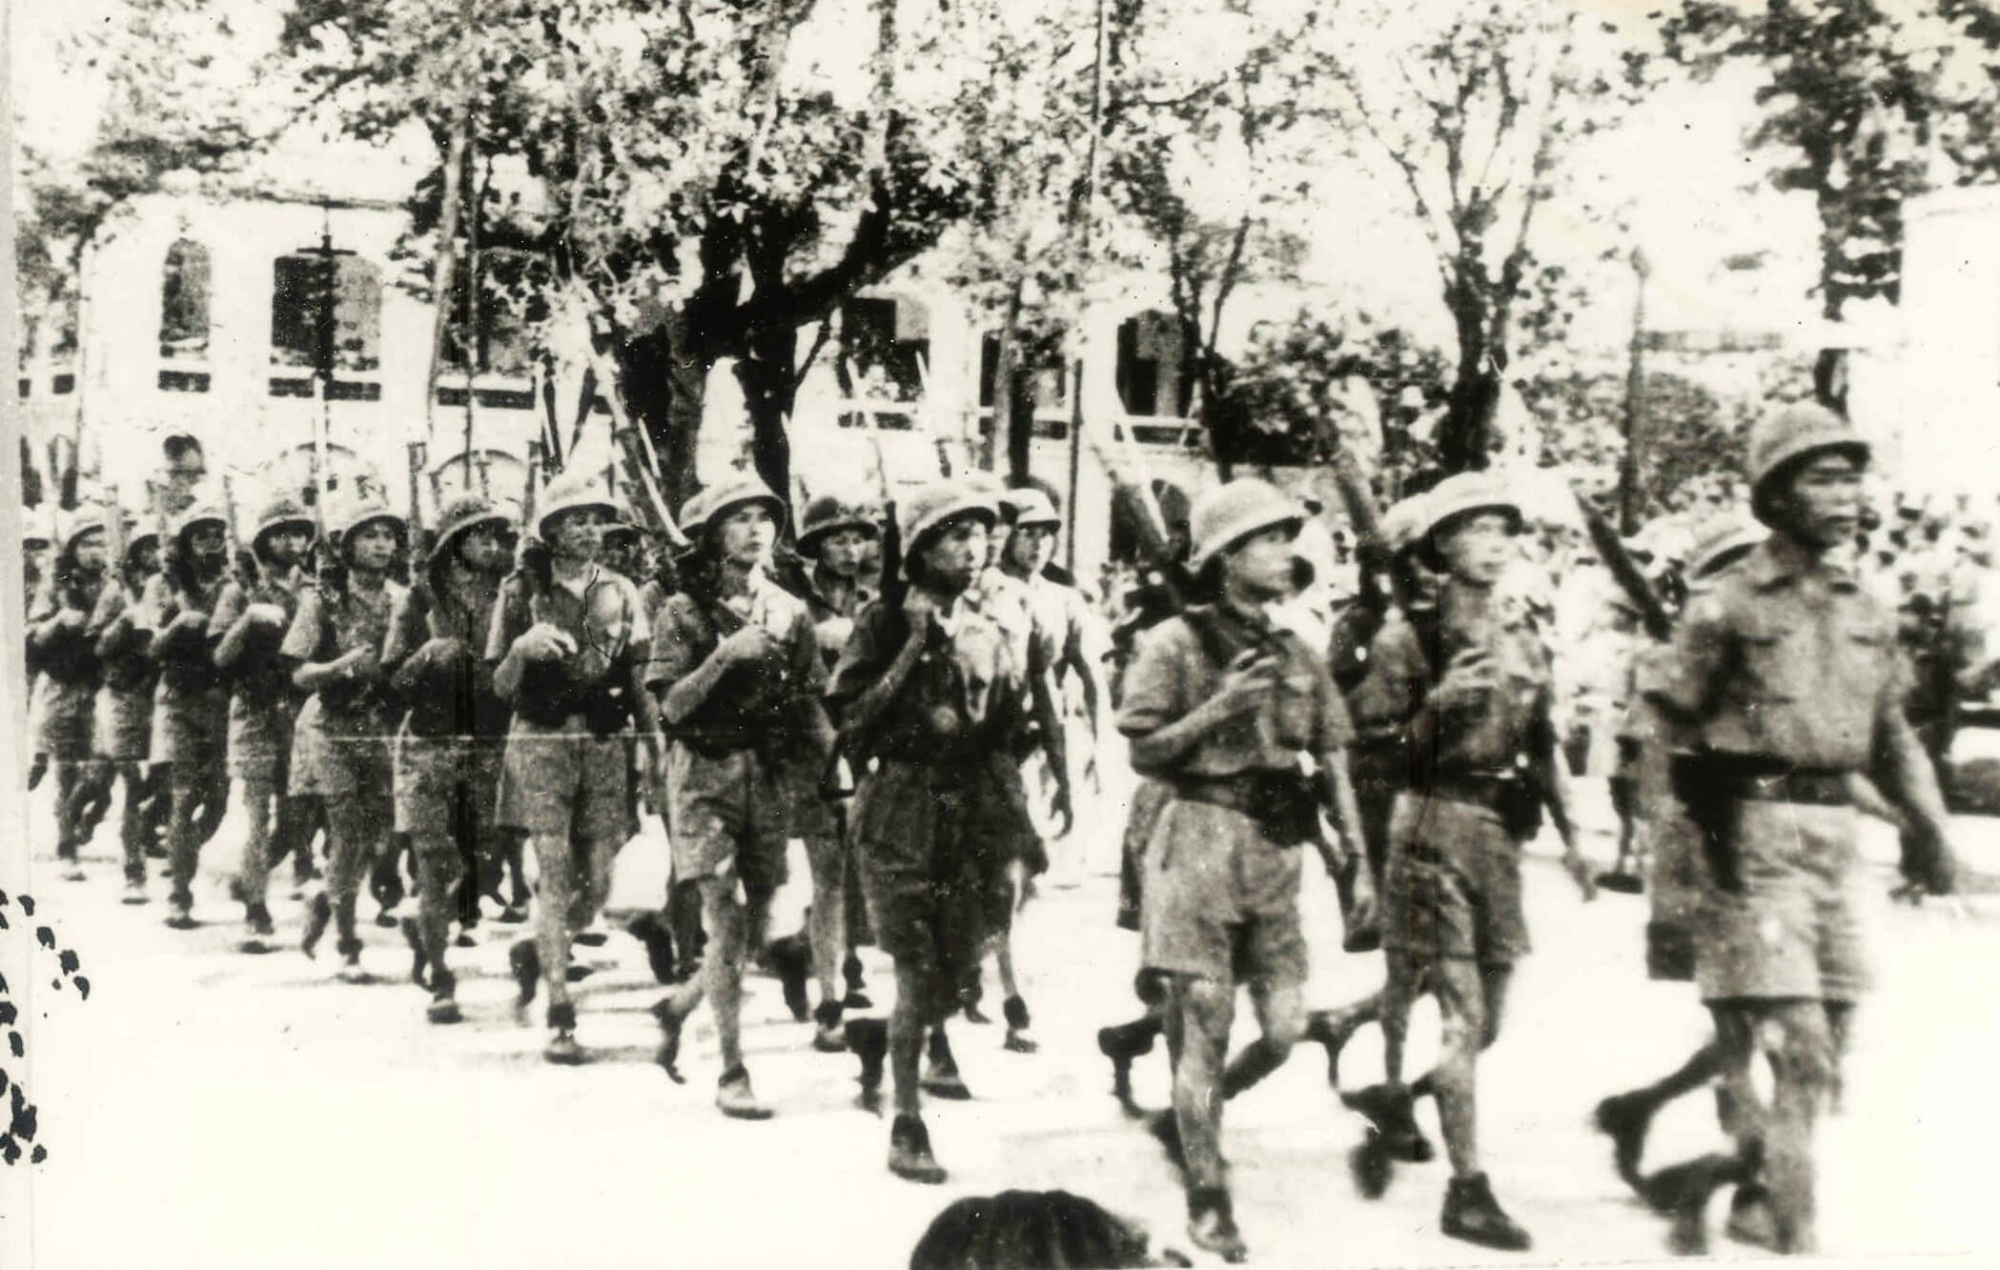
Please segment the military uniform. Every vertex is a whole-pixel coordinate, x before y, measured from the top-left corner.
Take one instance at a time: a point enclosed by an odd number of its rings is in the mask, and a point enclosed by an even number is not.
[[[636,670],[649,657],[651,633],[635,584],[593,561],[568,579],[519,570],[502,585],[484,655],[499,674],[519,640],[538,624],[552,625],[571,640],[576,651],[557,660],[522,663],[517,685],[495,684],[512,710],[500,776],[497,825],[527,834],[539,864],[537,932],[533,943],[516,944],[513,955],[522,1008],[532,999],[538,978],[549,986],[550,1061],[577,1062],[583,1057],[574,1039],[575,1015],[567,983],[571,937],[601,905],[614,852],[635,832],[625,735],[635,711]],[[615,516],[615,505],[582,486],[552,489],[539,523],[544,540],[557,516],[585,508]]]
[[[147,653],[148,636],[133,623],[133,610],[146,586],[128,567],[117,581],[105,586],[87,628],[103,669],[94,711],[94,753],[105,766],[98,777],[108,785],[113,776],[124,778],[123,810],[120,831],[128,903],[143,902],[147,851],[159,837],[170,802],[160,788],[157,770],[149,777],[145,769],[150,754],[153,699],[157,686],[157,672]],[[128,561],[140,542],[128,544]]]
[[[94,709],[100,666],[94,641],[88,636],[88,622],[107,586],[105,570],[85,574],[75,565],[76,547],[87,534],[103,535],[102,521],[81,515],[65,534],[62,549],[42,593],[27,618],[39,673],[29,711],[34,720],[34,749],[54,761],[57,778],[57,854],[71,877],[79,877],[77,862],[83,808],[75,802],[78,791],[86,785],[92,753]]]
[[[347,967],[358,966],[362,944],[356,926],[356,909],[362,882],[383,846],[392,817],[389,743],[393,721],[391,696],[379,672],[371,678],[341,677],[321,684],[301,710],[294,728],[290,778],[290,794],[320,798],[328,816],[329,861],[326,891],[315,897],[307,931],[308,952],[330,916],[336,925],[339,951]],[[364,649],[380,656],[393,610],[406,588],[386,576],[375,590],[359,590],[350,579],[338,588],[311,581],[301,588],[298,605],[278,654],[292,666],[325,665]],[[345,517],[340,550],[346,556],[357,533],[368,525],[387,522],[400,536],[404,522],[381,505],[362,504]]]
[[[1308,974],[1308,952],[1298,909],[1303,844],[1319,833],[1315,797],[1299,766],[1301,753],[1317,760],[1340,753],[1350,737],[1350,721],[1321,654],[1259,613],[1220,603],[1195,607],[1141,635],[1137,659],[1124,677],[1118,728],[1136,743],[1190,715],[1219,692],[1233,662],[1251,649],[1271,658],[1273,689],[1257,708],[1224,720],[1191,742],[1166,766],[1139,770],[1172,788],[1146,845],[1141,887],[1142,967],[1169,985],[1167,1029],[1175,1054],[1174,1114],[1185,1163],[1192,1236],[1205,1247],[1241,1259],[1220,1151],[1222,1076],[1238,983],[1250,985],[1263,1035],[1259,1044],[1280,1062],[1303,1027],[1298,994]],[[1262,481],[1242,480],[1209,493],[1194,509],[1195,568],[1216,567],[1247,538],[1304,520],[1303,509]]]
[[[172,925],[191,925],[192,887],[201,847],[220,824],[226,807],[227,779],[225,768],[228,696],[211,656],[208,621],[229,579],[226,567],[206,579],[196,572],[189,545],[194,529],[205,524],[219,528],[225,523],[219,511],[197,505],[181,513],[163,571],[149,580],[141,605],[153,635],[147,651],[158,669],[151,734],[151,761],[168,768],[172,801],[169,835]]]
[[[495,693],[486,654],[499,578],[460,580],[449,559],[462,536],[482,526],[503,527],[507,521],[482,500],[466,499],[446,508],[426,576],[396,599],[383,648],[383,664],[400,701],[406,702],[392,747],[394,826],[412,842],[419,885],[419,917],[404,920],[404,929],[428,970],[432,1001],[426,1015],[435,1023],[456,1022],[455,979],[444,960],[456,888],[476,884],[476,872],[499,867],[494,853],[498,794],[510,711]]]
[[[1816,407],[1793,407],[1764,422],[1751,435],[1753,510],[1777,530],[1737,567],[1694,591],[1677,638],[1673,665],[1649,690],[1693,752],[1676,776],[1676,792],[1706,836],[1713,891],[1697,933],[1697,976],[1703,995],[1716,1009],[1731,1085],[1739,1094],[1732,1130],[1751,1155],[1761,1155],[1777,1242],[1786,1251],[1812,1250],[1814,1207],[1810,1140],[1817,1099],[1833,1077],[1836,1044],[1827,1007],[1852,1002],[1869,982],[1849,895],[1856,859],[1856,813],[1850,802],[1851,774],[1865,771],[1919,812],[1934,835],[1944,819],[1929,761],[1902,712],[1907,672],[1897,648],[1894,618],[1832,553],[1802,546],[1771,501],[1774,488],[1801,465],[1830,454],[1853,456],[1857,473],[1868,452],[1846,421]],[[1929,861],[1904,861],[1925,883],[1949,887],[1949,857],[1938,842]],[[1776,1079],[1767,1107],[1747,1079],[1752,1056],[1769,1050]]]
[[[225,672],[229,691],[227,774],[242,783],[249,830],[238,885],[253,941],[273,932],[266,901],[269,873],[273,863],[291,850],[310,851],[297,839],[308,830],[300,805],[288,796],[294,722],[305,701],[279,656],[280,646],[298,607],[301,578],[296,564],[282,569],[261,555],[255,579],[232,579],[222,590],[208,628],[218,667]],[[252,541],[255,552],[269,533],[313,529],[302,507],[282,498],[264,509]],[[271,625],[243,620],[254,605],[275,609],[280,621]],[[240,622],[245,622],[235,641],[229,638]]]

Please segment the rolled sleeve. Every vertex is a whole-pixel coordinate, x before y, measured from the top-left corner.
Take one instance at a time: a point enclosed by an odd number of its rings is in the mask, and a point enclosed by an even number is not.
[[[318,658],[327,635],[325,616],[324,598],[316,586],[302,589],[297,611],[280,647],[278,656],[295,663],[308,663]]]
[[[1647,697],[1685,720],[1699,720],[1708,713],[1730,643],[1730,628],[1725,595],[1718,589],[1697,590],[1692,596],[1675,636],[1672,656],[1655,661],[1642,690]]]
[[[1119,732],[1128,737],[1144,736],[1184,716],[1192,706],[1186,700],[1184,667],[1186,640],[1180,637],[1186,626],[1177,620],[1145,633],[1139,639],[1137,656],[1125,676],[1123,701],[1116,721]]]
[[[692,600],[684,594],[674,594],[666,598],[655,618],[651,631],[649,658],[644,673],[645,682],[651,685],[670,687],[699,665],[706,626]]]

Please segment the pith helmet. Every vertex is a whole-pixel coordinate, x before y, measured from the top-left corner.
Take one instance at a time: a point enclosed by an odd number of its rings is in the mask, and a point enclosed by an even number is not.
[[[1405,498],[1392,505],[1382,517],[1381,531],[1385,547],[1393,557],[1417,545],[1428,526],[1425,494],[1420,493]]]
[[[1689,559],[1688,577],[1698,579],[1721,571],[1769,536],[1769,529],[1752,518],[1739,512],[1720,515],[1707,522],[1697,531]]]
[[[1524,520],[1520,507],[1498,477],[1486,472],[1461,472],[1442,481],[1425,495],[1421,509],[1419,537],[1433,566],[1441,565],[1438,543],[1439,535],[1455,522],[1477,512],[1498,512],[1510,520],[1510,532],[1519,532]]]
[[[343,544],[350,544],[362,529],[376,523],[385,523],[401,540],[406,534],[405,520],[385,503],[373,498],[361,498],[349,508],[333,530],[341,539]]]
[[[1808,457],[1831,449],[1846,452],[1862,465],[1869,461],[1872,449],[1847,419],[1816,403],[1797,403],[1758,420],[1751,430],[1748,443],[1748,472],[1752,489],[1751,508],[1757,519],[1768,525],[1772,523],[1771,499],[1778,481],[1791,465]]]
[[[80,509],[61,529],[59,551],[67,557],[73,553],[78,542],[87,534],[94,531],[102,533],[107,525],[104,515],[96,509]]]
[[[296,500],[288,496],[280,496],[273,499],[260,509],[252,543],[253,547],[267,535],[284,529],[295,528],[311,531],[315,529],[315,522],[307,510]]]
[[[726,511],[748,503],[762,504],[770,514],[774,524],[783,525],[787,505],[758,477],[748,474],[737,474],[702,489],[682,509],[680,524],[682,532],[692,538],[702,533]]]
[[[985,493],[961,482],[940,481],[921,487],[898,507],[899,516],[904,520],[905,557],[913,557],[921,548],[926,538],[950,520],[969,514],[976,516],[990,529],[998,523],[999,512],[994,500]]]
[[[1302,506],[1276,487],[1258,478],[1244,478],[1208,491],[1197,499],[1190,516],[1193,545],[1188,566],[1197,573],[1210,561],[1246,537],[1280,525],[1302,526],[1306,514]]]
[[[546,540],[551,522],[565,513],[586,509],[600,510],[608,517],[615,517],[619,511],[616,505],[597,480],[559,480],[548,492],[547,502],[537,510],[536,532]]]
[[[1002,496],[1003,510],[1010,513],[1009,518],[1014,527],[1045,526],[1060,528],[1062,520],[1049,496],[1042,489],[1030,487],[1009,490]]]
[[[816,556],[823,539],[835,533],[850,530],[858,531],[871,538],[879,535],[880,528],[865,506],[844,502],[833,495],[822,495],[811,500],[806,507],[798,538],[798,549],[803,555]]]
[[[196,527],[207,524],[226,529],[228,523],[225,513],[217,507],[202,503],[196,503],[185,510],[174,520],[171,530],[171,541],[176,548],[185,549],[187,539]]]
[[[445,557],[459,538],[476,527],[489,524],[504,528],[508,523],[508,518],[486,499],[473,495],[462,495],[448,503],[442,510],[437,540],[428,560],[434,563]]]

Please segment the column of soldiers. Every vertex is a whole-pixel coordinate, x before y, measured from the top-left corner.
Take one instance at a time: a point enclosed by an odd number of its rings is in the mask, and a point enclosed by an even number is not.
[[[361,882],[399,839],[414,857],[419,913],[402,924],[434,1024],[460,1019],[449,953],[500,891],[524,844],[536,864],[534,935],[509,949],[522,1012],[545,990],[549,1061],[580,1062],[573,947],[599,942],[614,860],[648,805],[666,819],[673,873],[659,910],[633,924],[662,983],[660,1063],[677,1081],[683,1028],[704,1001],[715,1016],[722,1114],[764,1120],[742,1049],[744,973],[761,958],[776,968],[816,1050],[857,1053],[866,1104],[890,1078],[889,1170],[914,1182],[944,1180],[923,1114],[924,1098],[969,1098],[946,1027],[978,1011],[981,961],[997,957],[1009,1050],[1035,1048],[1010,938],[1014,915],[1070,819],[1068,679],[1096,729],[1098,669],[1083,651],[1080,595],[1048,566],[1060,515],[1045,494],[946,481],[914,492],[887,522],[837,499],[812,502],[787,548],[788,504],[750,476],[708,486],[680,514],[689,549],[667,569],[649,567],[637,528],[595,484],[558,481],[526,531],[476,497],[447,506],[424,558],[411,560],[410,527],[384,505],[361,502],[326,528],[282,498],[261,510],[240,566],[229,560],[227,514],[185,498],[162,532],[129,533],[115,508],[59,534],[30,618],[37,738],[56,780],[58,853],[68,869],[121,781],[128,900],[145,900],[145,857],[166,837],[171,925],[192,925],[192,879],[235,779],[251,827],[240,879],[248,951],[269,949],[268,871],[289,854],[304,882],[317,828],[327,837],[327,885],[309,897],[304,950],[335,929],[343,976],[359,974]],[[1392,507],[1364,558],[1363,597],[1328,626],[1301,597],[1320,568],[1298,546],[1308,510],[1266,482],[1239,479],[1198,499],[1145,615],[1122,632],[1109,692],[1141,783],[1126,831],[1120,921],[1140,931],[1142,1017],[1098,1034],[1124,1099],[1132,1061],[1166,1038],[1173,1108],[1151,1124],[1182,1172],[1192,1241],[1232,1262],[1246,1258],[1222,1146],[1222,1110],[1312,1039],[1338,1087],[1343,1046],[1370,1022],[1385,1036],[1385,1080],[1342,1095],[1365,1123],[1349,1162],[1362,1195],[1382,1195],[1398,1165],[1432,1158],[1415,1109],[1434,1101],[1449,1167],[1440,1230],[1483,1247],[1527,1249],[1531,1237],[1499,1204],[1479,1153],[1479,1057],[1499,1039],[1514,965],[1528,952],[1522,853],[1548,820],[1584,899],[1595,890],[1578,848],[1543,623],[1507,579],[1527,517],[1502,480],[1472,472]],[[1701,1209],[1716,1188],[1734,1186],[1729,1234],[1790,1252],[1815,1248],[1812,1135],[1867,978],[1851,912],[1856,804],[1894,811],[1909,888],[1945,894],[1954,876],[1933,763],[1908,712],[1912,684],[1895,615],[1865,584],[1855,552],[1868,447],[1841,417],[1797,406],[1758,422],[1749,440],[1751,505],[1697,536],[1675,640],[1639,652],[1618,733],[1636,856],[1651,857],[1648,968],[1699,984],[1715,1037],[1669,1078],[1598,1107],[1620,1173],[1672,1221],[1676,1250],[1704,1249]],[[1328,1009],[1304,1001],[1310,943],[1298,903],[1306,845],[1340,888],[1347,952],[1384,951],[1384,990]],[[1667,1100],[1712,1084],[1731,1147],[1648,1175],[1641,1167],[1648,1125]],[[813,893],[803,937],[771,941],[769,924],[790,838],[805,840]],[[1443,1041],[1431,1070],[1406,1080],[1408,1020],[1421,996],[1436,999]],[[866,937],[895,965],[889,1018],[843,1016],[870,1009],[854,947]],[[1229,1056],[1237,988],[1249,987],[1258,1039]]]

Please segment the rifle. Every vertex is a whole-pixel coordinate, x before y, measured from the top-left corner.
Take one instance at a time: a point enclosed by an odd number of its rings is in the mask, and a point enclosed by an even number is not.
[[[421,490],[427,459],[425,444],[419,440],[408,443],[407,531],[406,536],[409,573],[412,581],[421,571],[420,562],[428,557],[432,544],[431,531],[425,528],[423,520]]]
[[[251,553],[245,549],[240,532],[237,502],[234,496],[233,477],[225,472],[222,479],[228,557],[241,585],[247,592],[255,583],[257,566]]]
[[[126,565],[129,548],[129,537],[117,485],[106,485],[102,494],[106,509],[105,532],[110,576],[121,586],[126,585]]]
[[[1649,637],[1662,643],[1672,638],[1672,621],[1618,535],[1572,486],[1572,496],[1578,507],[1594,546],[1610,570],[1614,579],[1639,610],[1642,623]]]

